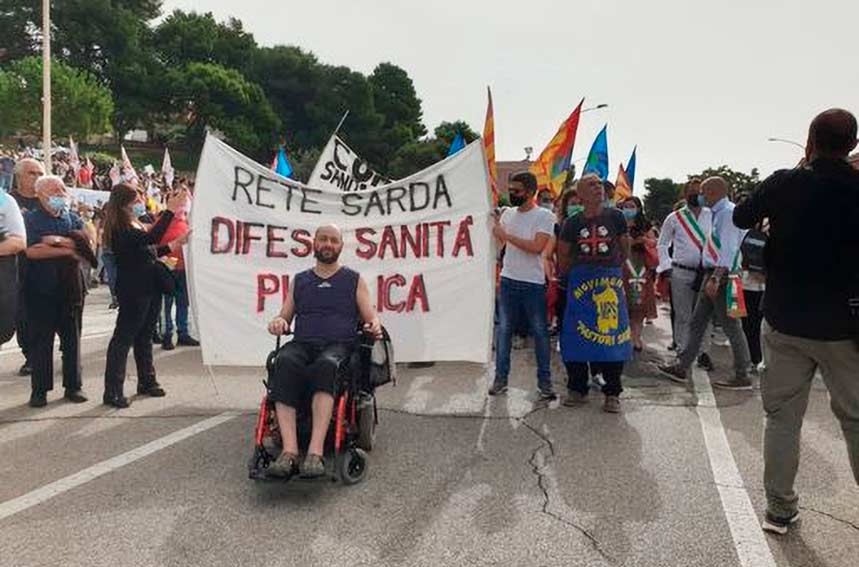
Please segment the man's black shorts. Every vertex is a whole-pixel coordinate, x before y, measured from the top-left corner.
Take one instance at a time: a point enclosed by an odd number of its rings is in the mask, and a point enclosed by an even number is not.
[[[279,402],[296,409],[311,399],[316,392],[325,392],[334,394],[338,370],[353,351],[354,344],[350,342],[316,343],[291,341],[284,346],[278,355],[270,386],[272,401]]]

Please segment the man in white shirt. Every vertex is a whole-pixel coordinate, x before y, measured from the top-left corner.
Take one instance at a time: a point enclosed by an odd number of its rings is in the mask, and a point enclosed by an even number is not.
[[[524,313],[534,340],[539,394],[540,400],[547,401],[557,399],[552,386],[550,364],[550,348],[546,301],[546,276],[542,259],[544,251],[550,246],[554,231],[555,218],[551,211],[536,206],[537,181],[534,175],[528,172],[515,174],[510,180],[509,191],[510,202],[513,207],[505,210],[494,226],[493,233],[502,246],[506,246],[498,302],[499,320],[496,337],[496,377],[488,394],[497,395],[506,393],[510,368],[510,353],[516,313],[520,310]]]
[[[707,205],[711,208],[713,217],[712,230],[704,255],[705,281],[703,289],[699,296],[690,327],[688,342],[674,365],[659,368],[673,380],[684,384],[688,379],[688,371],[696,357],[711,319],[721,323],[722,327],[730,342],[734,357],[735,375],[733,379],[714,382],[713,387],[736,390],[750,390],[752,386],[748,376],[750,361],[749,347],[742,329],[741,320],[728,315],[727,288],[731,274],[739,274],[739,252],[745,232],[734,225],[732,216],[735,205],[728,199],[729,185],[724,178],[716,176],[706,179],[701,186]]]
[[[672,303],[674,314],[674,339],[678,352],[682,352],[688,343],[689,330],[703,276],[703,257],[707,250],[708,237],[712,228],[712,212],[704,206],[704,199],[701,193],[701,183],[699,179],[691,179],[685,188],[684,195],[686,203],[684,207],[671,213],[664,221],[657,246],[660,262],[657,272],[662,278],[670,278]],[[708,353],[709,347],[709,333],[706,333],[703,345],[703,350],[698,359],[698,365],[710,371],[714,369]]]
[[[26,248],[26,233],[23,218],[16,201],[6,193],[5,187],[0,187],[0,346],[13,336],[15,328],[15,318],[17,311],[18,292],[17,255]]]

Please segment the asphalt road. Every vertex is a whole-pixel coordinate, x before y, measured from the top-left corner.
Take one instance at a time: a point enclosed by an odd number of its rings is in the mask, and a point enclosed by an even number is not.
[[[528,351],[516,351],[510,392],[505,398],[489,399],[485,393],[491,375],[481,366],[446,363],[423,369],[401,369],[398,385],[378,391],[381,423],[366,482],[351,487],[329,482],[253,483],[246,471],[257,404],[262,394],[262,369],[203,368],[198,349],[156,350],[159,378],[169,393],[164,399],[136,399],[129,410],[115,411],[100,405],[105,354],[113,319],[102,292],[93,294],[85,317],[84,368],[88,404],[74,405],[62,401],[59,379],[46,409],[28,409],[29,381],[14,374],[22,359],[11,343],[0,350],[0,565],[6,566],[341,565],[442,565],[805,566],[851,567],[859,564],[859,493],[851,475],[841,432],[829,410],[826,388],[816,383],[804,427],[800,479],[802,521],[787,538],[764,536],[757,526],[764,504],[761,474],[762,413],[759,392],[707,394],[707,375],[699,372],[695,388],[685,389],[658,377],[652,362],[666,355],[665,317],[647,328],[649,350],[626,370],[623,415],[607,415],[600,410],[601,395],[595,391],[589,406],[574,409],[534,403],[534,359]],[[713,348],[718,367],[725,370],[731,365],[728,348]],[[556,388],[563,391],[562,371],[556,360]],[[135,391],[132,362],[125,392]]]

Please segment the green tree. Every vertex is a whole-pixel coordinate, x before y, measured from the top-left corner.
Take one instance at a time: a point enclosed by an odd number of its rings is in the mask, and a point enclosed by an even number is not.
[[[413,82],[406,71],[391,63],[386,62],[378,65],[368,79],[371,86],[376,110],[384,116],[382,127],[389,130],[397,125],[405,125],[411,129],[413,140],[423,136],[427,133],[422,121],[422,104],[416,93]]]
[[[666,178],[662,179],[652,178],[647,178],[644,183],[646,192],[644,199],[644,204],[645,210],[650,220],[660,226],[668,215],[673,211],[675,205],[681,197],[682,189],[682,185],[675,183],[672,179]]]
[[[347,109],[350,113],[342,129],[343,134],[356,151],[378,171],[384,171],[386,165],[391,156],[385,149],[376,145],[384,118],[375,108],[370,84],[365,76],[342,66],[337,67],[325,65],[321,67],[320,79],[314,98],[304,106],[311,125],[308,135],[311,141],[309,147],[323,146]]]
[[[188,143],[197,151],[201,146],[207,128],[221,132],[227,141],[242,151],[259,159],[266,159],[275,142],[280,122],[259,86],[246,80],[238,71],[215,64],[205,63],[190,63],[183,71],[175,73],[171,81],[174,89],[173,102],[181,111],[188,129]]]
[[[110,127],[110,120],[114,107],[110,91],[87,72],[79,70],[55,60],[52,64],[52,130],[56,137],[74,136],[85,140],[89,135],[106,133]],[[29,56],[9,64],[5,71],[0,71],[0,103],[4,126],[7,131],[20,131],[35,135],[42,130],[42,59],[37,56]]]
[[[447,150],[455,138],[457,134],[461,133],[466,143],[470,143],[480,137],[466,122],[459,120],[454,122],[443,122],[436,127],[434,131],[434,136],[445,144],[445,156]]]
[[[334,113],[326,116],[324,126],[320,129],[310,114],[309,105],[315,100],[322,81],[323,68],[312,54],[294,46],[277,46],[257,49],[254,53],[247,72],[248,79],[257,83],[262,87],[273,109],[281,120],[283,133],[287,135],[286,144],[289,149],[322,147],[341,118]]]
[[[457,133],[462,133],[466,143],[470,143],[479,137],[468,124],[463,121],[443,122],[434,129],[434,136],[406,144],[397,151],[388,168],[384,173],[393,178],[402,178],[417,172],[442,160],[447,156],[450,146]]]
[[[161,0],[63,0],[52,2],[52,47],[54,56],[76,68],[87,70],[112,90],[115,103],[115,111],[112,120],[116,134],[120,136],[133,127],[148,122],[161,110],[164,99],[158,89],[165,71],[158,66],[151,48],[152,29],[147,24],[160,15]],[[38,53],[41,48],[41,2],[37,0],[0,0],[0,37],[12,40],[7,51],[13,57]],[[9,35],[5,32],[11,26]]]
[[[760,182],[759,172],[757,168],[753,168],[749,174],[734,170],[725,165],[714,168],[708,168],[698,174],[688,176],[690,180],[693,176],[703,181],[709,177],[716,176],[720,176],[726,179],[730,185],[733,196],[743,192],[751,192],[755,190]]]
[[[241,21],[231,18],[223,23],[218,23],[210,12],[204,14],[175,10],[155,28],[153,37],[155,50],[160,61],[169,66],[182,66],[192,62],[215,63],[245,72],[249,66],[257,46],[253,35],[245,32]]]

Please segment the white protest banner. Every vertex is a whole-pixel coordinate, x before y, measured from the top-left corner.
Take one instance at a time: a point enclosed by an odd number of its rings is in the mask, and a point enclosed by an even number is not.
[[[111,193],[107,191],[103,191],[81,188],[70,188],[69,191],[74,201],[81,203],[94,208],[101,208],[106,204],[110,197]]]
[[[391,181],[372,170],[367,162],[361,158],[334,133],[323,150],[317,163],[314,168],[308,181],[308,186],[323,189],[334,189],[344,192],[354,192],[389,184]]]
[[[343,229],[345,246],[339,261],[362,274],[368,283],[377,312],[393,338],[397,361],[469,361],[485,363],[490,359],[495,280],[495,256],[490,231],[491,201],[482,143],[476,142],[452,157],[395,184],[349,193],[335,188],[313,188],[279,176],[211,136],[206,141],[198,168],[194,205],[191,216],[193,234],[187,255],[193,304],[201,337],[204,364],[216,365],[262,366],[275,341],[266,331],[267,324],[278,312],[291,279],[299,272],[314,266],[312,239],[317,226],[334,222]]]

